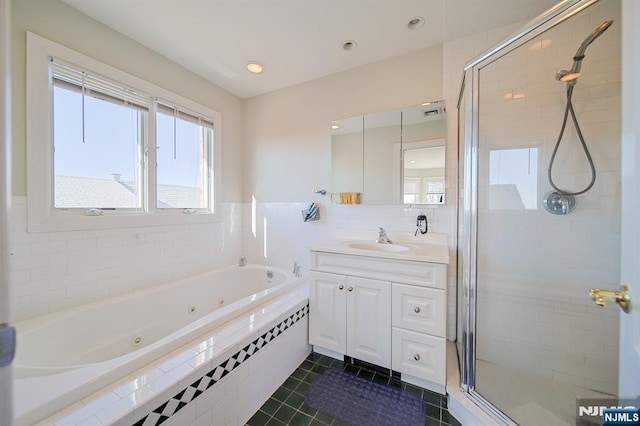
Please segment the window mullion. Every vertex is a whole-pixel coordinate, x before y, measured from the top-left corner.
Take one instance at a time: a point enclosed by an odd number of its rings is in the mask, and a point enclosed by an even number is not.
[[[205,128],[205,158],[206,175],[208,200],[208,208],[213,214],[215,211],[215,199],[216,195],[214,189],[215,178],[214,161],[214,130]]]
[[[144,173],[146,182],[145,189],[145,211],[151,213],[156,212],[157,208],[157,148],[156,125],[156,114],[157,106],[155,102],[151,102],[150,111],[146,121],[146,131],[147,135]]]

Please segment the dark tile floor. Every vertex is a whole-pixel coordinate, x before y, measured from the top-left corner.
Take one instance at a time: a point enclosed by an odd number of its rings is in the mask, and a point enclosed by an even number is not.
[[[340,368],[359,376],[379,383],[409,391],[421,397],[426,406],[427,417],[426,425],[441,426],[457,426],[461,424],[447,411],[447,400],[445,396],[398,380],[387,375],[364,368],[355,366],[312,352],[307,358],[274,393],[253,416],[246,424],[250,426],[279,425],[330,425],[334,426],[344,425],[344,423],[312,408],[305,404],[305,395],[308,388],[318,374],[328,367]]]

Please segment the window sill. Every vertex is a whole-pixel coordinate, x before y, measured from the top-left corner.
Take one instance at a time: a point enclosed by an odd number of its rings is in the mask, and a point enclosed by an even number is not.
[[[38,214],[28,209],[27,216],[28,232],[53,232],[74,231],[140,227],[180,225],[211,223],[220,221],[218,214],[204,213],[184,214],[180,211],[173,213],[164,212],[156,214],[150,213],[110,214],[98,216],[88,216],[81,212],[65,212],[61,214]]]

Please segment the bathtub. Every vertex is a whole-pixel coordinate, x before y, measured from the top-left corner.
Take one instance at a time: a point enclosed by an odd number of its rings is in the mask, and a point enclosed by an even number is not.
[[[235,266],[197,275],[127,295],[50,314],[16,324],[18,345],[14,367],[15,412],[17,424],[30,424],[94,392],[231,320],[294,288],[304,280],[279,269],[256,265],[248,265],[243,267]]]

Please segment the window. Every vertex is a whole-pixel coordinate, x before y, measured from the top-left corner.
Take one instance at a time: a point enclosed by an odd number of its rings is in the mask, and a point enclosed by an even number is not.
[[[219,180],[214,177],[220,170],[219,145],[214,138],[222,125],[219,113],[182,97],[28,32],[27,41],[27,122],[28,226],[30,231],[47,230],[93,229],[113,227],[202,222],[216,219],[216,196]]]
[[[158,103],[156,117],[156,130],[157,194],[157,208],[161,209],[170,208],[188,208],[193,209],[206,208],[208,204],[208,188],[209,152],[213,137],[213,123],[174,107]]]
[[[52,58],[50,67],[53,99],[54,195],[53,207],[58,208],[135,208],[142,209],[142,194],[140,174],[141,155],[144,142],[144,125],[148,111],[149,99],[73,67],[61,63]],[[137,102],[131,100],[134,95]]]

